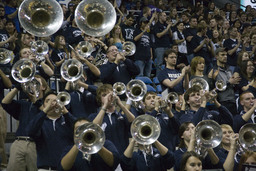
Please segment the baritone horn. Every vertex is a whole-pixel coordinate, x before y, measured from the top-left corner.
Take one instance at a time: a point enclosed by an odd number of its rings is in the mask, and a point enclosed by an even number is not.
[[[57,1],[53,0],[24,0],[21,4],[18,11],[18,16],[20,23],[25,30],[31,34],[36,36],[39,37],[46,37],[51,35],[58,31],[62,24],[63,20],[63,13],[62,9],[60,5]]]
[[[151,150],[151,144],[155,142],[158,138],[159,137],[161,132],[161,128],[159,123],[156,118],[155,118],[152,116],[145,114],[146,115],[141,115],[135,118],[131,125],[131,129],[130,127],[132,137],[133,137],[136,142],[142,145],[144,145],[144,148],[147,154],[150,154]]]
[[[93,47],[92,47],[91,43],[90,43],[87,41],[83,41],[79,42],[79,43],[77,47],[77,50],[80,55],[87,58],[88,57],[90,56],[93,51]]]
[[[216,147],[221,143],[222,137],[222,130],[219,124],[216,122],[212,120],[204,120],[200,122],[199,122],[196,127],[195,129],[196,147],[196,152],[204,157],[206,154],[207,149]]]
[[[142,100],[147,91],[147,87],[145,83],[143,81],[136,79],[134,79],[132,80],[127,83],[126,90],[126,94],[129,99],[133,101],[138,101]]]
[[[256,151],[256,124],[250,123],[246,123],[248,124],[243,125],[239,131],[239,143],[242,147],[244,149],[250,151]]]
[[[72,82],[77,80],[82,76],[83,70],[83,66],[81,62],[75,59],[71,59],[67,60],[62,64],[61,68],[60,72],[61,70],[61,76],[67,81],[72,81]]]
[[[134,43],[130,41],[126,41],[123,45],[122,47],[122,51],[124,54],[124,56],[130,56],[134,55],[136,51],[136,47]]]
[[[209,85],[205,79],[198,77],[194,78],[193,79],[189,81],[189,88],[194,87],[192,86],[196,85],[200,86],[202,90],[207,91],[209,91]]]
[[[113,86],[113,92],[117,95],[121,95],[125,93],[126,89],[126,87],[124,83],[120,82],[116,82]]]
[[[29,59],[24,58],[17,61],[13,66],[11,70],[12,77],[18,82],[20,83],[24,83],[29,81],[33,79],[36,72],[36,65]]]
[[[74,135],[74,141],[77,148],[83,153],[83,157],[88,160],[90,160],[90,155],[93,154],[97,153],[103,146],[105,142],[105,136],[104,132],[101,128],[101,127],[96,124],[92,123],[85,123],[77,128]]]
[[[106,0],[83,0],[83,1],[79,3],[75,11],[75,21],[79,29],[80,29],[88,35],[98,37],[103,36],[110,32],[113,28],[116,22],[116,14],[115,9],[112,5],[111,3]]]

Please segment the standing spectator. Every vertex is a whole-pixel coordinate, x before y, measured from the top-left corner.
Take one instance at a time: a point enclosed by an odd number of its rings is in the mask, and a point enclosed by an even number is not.
[[[124,44],[124,39],[122,34],[121,29],[119,25],[115,25],[113,29],[111,31],[111,36],[109,40],[109,45],[112,46],[110,45],[114,45],[118,48],[119,52],[122,52],[123,42]]]
[[[191,41],[194,36],[196,36],[197,32],[197,28],[196,30],[197,24],[197,18],[192,16],[190,19],[190,27],[185,29],[184,31],[184,35],[186,40],[187,48],[187,60],[190,65],[192,59],[194,56],[193,48],[192,47],[192,43]]]
[[[183,22],[179,22],[176,24],[177,28],[177,32],[176,30],[173,34],[173,40],[178,46],[178,51],[179,55],[178,56],[182,59],[179,59],[180,62],[186,64],[184,65],[188,65],[187,56],[186,58],[187,52],[187,44],[184,34],[183,35],[184,26]]]
[[[227,65],[229,65],[232,72],[234,72],[234,69],[237,64],[237,62],[238,52],[241,51],[242,47],[242,43],[240,35],[239,37],[238,29],[234,27],[230,27],[229,32],[229,39],[227,39],[225,40],[223,45],[228,51],[227,61]]]
[[[222,80],[227,87],[226,90],[222,91],[223,92],[218,92],[218,101],[224,106],[234,115],[238,114],[237,113],[236,107],[235,98],[234,86],[240,82],[241,78],[238,76],[233,75],[233,72],[228,68],[227,61],[227,50],[224,48],[220,48],[215,51],[216,55],[217,63],[217,65],[212,69],[208,75],[209,78],[212,78],[214,83],[219,80]]]
[[[204,57],[206,66],[205,65],[205,69],[204,73],[207,74],[210,70],[212,67],[212,57],[214,53],[213,49],[213,45],[210,43],[210,39],[206,36],[207,28],[206,24],[200,23],[197,28],[197,34],[194,36],[193,37],[191,41],[192,45],[191,46],[193,50],[194,54],[194,56],[200,56]]]
[[[173,92],[184,93],[184,89],[187,89],[189,80],[188,73],[190,67],[187,66],[183,68],[181,72],[175,69],[176,64],[177,60],[177,56],[175,52],[174,51],[169,49],[170,50],[165,51],[164,55],[164,59],[166,63],[165,69],[161,71],[157,76],[162,87],[162,90],[167,92]]]
[[[152,48],[152,44],[151,40],[150,35],[148,32],[149,28],[150,30],[150,25],[148,20],[146,17],[142,17],[140,20],[140,28],[135,31],[134,35],[134,39],[136,46],[135,59],[135,63],[139,68],[140,72],[138,76],[145,76],[150,77],[151,75],[152,63],[153,55]]]
[[[162,63],[163,63],[163,55],[165,51],[169,48],[170,48],[170,43],[171,45],[170,39],[172,35],[172,32],[170,28],[171,28],[172,24],[170,21],[167,21],[166,13],[165,12],[161,12],[160,14],[159,12],[159,18],[157,23],[155,24],[153,29],[155,37],[155,57],[157,61],[156,62],[156,74],[158,74],[160,72]]]
[[[21,31],[20,28],[20,24],[18,18],[18,10],[17,6],[18,8],[17,0],[6,0],[5,12],[7,16],[8,19],[10,19],[14,20],[16,29],[18,33]]]
[[[123,37],[125,40],[126,41],[132,41],[133,43],[134,39],[134,34],[135,30],[134,23],[135,18],[134,17],[132,14],[130,14],[126,16],[126,19],[123,24],[122,22],[120,26],[121,28]]]

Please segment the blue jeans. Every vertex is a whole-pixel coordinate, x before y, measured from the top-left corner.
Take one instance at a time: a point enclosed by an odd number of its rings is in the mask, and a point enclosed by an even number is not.
[[[161,70],[161,65],[162,65],[164,60],[164,56],[163,56],[165,51],[170,48],[165,48],[167,47],[163,48],[159,47],[155,49],[155,54],[156,62],[155,67],[156,65],[156,75],[158,75],[158,74]]]
[[[189,64],[190,64],[194,56],[193,52],[192,54],[187,55],[187,60]]]
[[[150,77],[152,68],[152,60],[150,59],[146,61],[136,60],[135,63],[139,68],[140,70],[140,72],[138,76],[145,76]]]

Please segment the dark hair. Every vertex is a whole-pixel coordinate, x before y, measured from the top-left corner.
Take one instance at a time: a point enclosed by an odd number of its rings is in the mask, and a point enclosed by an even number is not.
[[[129,13],[126,17],[126,19],[132,18],[133,19],[135,19],[134,15],[130,13],[130,15]]]
[[[180,139],[179,148],[185,148],[186,146],[186,145],[183,138],[181,138],[186,129],[188,128],[189,124],[194,124],[191,122],[184,122],[184,124],[183,122],[179,128],[178,135]]]
[[[101,94],[109,91],[113,91],[113,88],[111,84],[104,84],[99,87],[98,88],[96,91],[96,99],[99,105],[100,104],[101,106]]]
[[[208,27],[204,24],[203,23],[199,23],[197,26],[197,32],[200,32],[206,28]]]
[[[202,159],[200,155],[193,151],[188,151],[184,153],[181,160],[180,171],[185,171],[186,164],[188,159],[191,157],[195,157],[198,158],[202,163]]]
[[[192,87],[187,89],[185,93],[184,94],[184,99],[186,103],[189,99],[189,95],[192,93],[195,93],[200,91],[202,89],[199,85],[195,85]]]
[[[175,51],[172,49],[167,49],[164,53],[164,58],[168,58],[168,55],[172,53],[176,54],[177,55]]]
[[[49,95],[51,95],[52,94],[57,96],[57,93],[56,92],[51,90],[52,91],[48,91],[48,92],[44,94],[42,101],[43,99],[43,104],[45,100]]]
[[[73,131],[75,127],[75,125],[76,123],[80,121],[86,121],[91,122],[85,117],[80,117],[76,119],[73,121]]]
[[[245,60],[247,61],[242,61],[241,66],[241,74],[245,79],[249,81],[251,79],[253,78],[250,78],[249,78],[247,73],[248,63],[248,62],[252,62],[252,64],[254,64],[252,60]],[[253,77],[253,75],[251,76]]]
[[[157,93],[153,92],[147,92],[144,96],[142,101],[145,102],[146,97],[149,95],[156,95],[157,97]]]

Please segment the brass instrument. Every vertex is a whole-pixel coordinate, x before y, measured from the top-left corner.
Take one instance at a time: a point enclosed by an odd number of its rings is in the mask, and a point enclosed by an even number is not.
[[[46,37],[51,35],[58,31],[62,24],[64,18],[62,9],[60,5],[57,1],[53,0],[24,0],[21,4],[18,11],[18,16],[21,26],[28,32],[38,37]]]
[[[57,94],[57,103],[61,106],[65,106],[69,104],[71,100],[71,97],[69,93],[64,91],[60,92]]]
[[[256,124],[250,123],[248,123],[244,125],[240,128],[239,133],[239,142],[243,149],[250,151],[256,151]]]
[[[93,47],[92,47],[91,43],[90,43],[87,41],[83,41],[79,42],[79,43],[77,47],[78,48],[77,50],[80,55],[84,57],[89,57],[93,51]]]
[[[139,143],[140,144],[144,145],[145,151],[148,154],[150,154],[151,150],[151,144],[155,142],[158,138],[159,137],[161,132],[161,128],[159,123],[157,119],[152,116],[145,114],[146,115],[141,115],[135,118],[131,125],[131,134],[135,141]]]
[[[11,70],[12,77],[18,82],[20,83],[24,83],[29,81],[33,79],[36,72],[36,65],[29,59],[20,59],[14,64]]]
[[[161,106],[159,107],[163,108],[167,107],[168,103],[174,104],[178,102],[179,101],[179,97],[177,93],[175,92],[170,92],[167,96],[166,98],[165,96],[163,101],[161,101]]]
[[[147,88],[144,82],[140,80],[136,79],[134,79],[132,80],[127,83],[126,90],[126,94],[129,99],[133,101],[138,101],[142,100],[147,91]]]
[[[120,82],[116,82],[113,86],[113,90],[114,94],[119,95],[121,95],[125,93],[126,91],[126,87],[124,83]]]
[[[201,155],[205,157],[206,153],[206,150],[210,148],[214,148],[218,146],[221,142],[222,138],[222,130],[219,124],[216,122],[212,120],[204,120],[200,122],[199,122],[196,127],[195,129],[196,147],[196,152]]]
[[[192,86],[196,85],[200,86],[202,90],[207,91],[209,91],[209,85],[205,79],[198,77],[194,78],[193,79],[189,81],[189,88],[194,87]]]
[[[66,60],[62,65],[61,68],[60,72],[61,70],[61,76],[67,81],[75,81],[79,79],[82,75],[83,71],[83,66],[81,62],[75,59],[68,59],[70,60]]]
[[[83,157],[88,160],[90,161],[90,155],[93,154],[97,153],[103,146],[105,142],[105,136],[104,132],[99,125],[92,123],[85,123],[77,128],[74,135],[74,140],[75,144],[79,150],[83,153]]]
[[[6,64],[10,62],[14,57],[14,53],[13,52],[8,50],[4,48],[0,48],[0,64]]]
[[[31,80],[21,84],[21,86],[24,92],[28,94],[32,94],[36,96],[38,98],[40,94],[40,87],[41,85],[39,81],[35,78],[34,78]]]
[[[48,53],[49,49],[49,47],[47,43],[41,40],[36,40],[38,41],[33,41],[31,45],[31,49],[34,54],[36,54],[36,58],[38,58],[40,60],[45,60],[44,54],[45,56]]]
[[[136,51],[136,47],[134,43],[130,41],[127,41],[123,44],[122,51],[124,54],[124,56],[130,56],[134,55]]]
[[[75,21],[79,29],[80,29],[88,35],[98,37],[103,36],[110,32],[113,28],[116,22],[116,14],[115,9],[112,5],[111,3],[106,0],[82,0],[78,5],[75,11]]]

